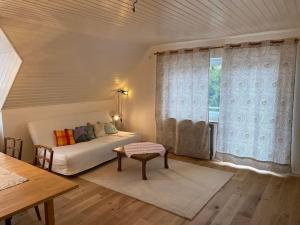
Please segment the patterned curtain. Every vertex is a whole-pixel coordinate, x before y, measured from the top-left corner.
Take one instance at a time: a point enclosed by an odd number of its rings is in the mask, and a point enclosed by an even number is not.
[[[282,170],[289,170],[291,151],[293,108],[296,45],[294,40],[288,40],[283,43],[273,44],[269,42],[265,42],[259,46],[243,46],[236,48],[225,48],[223,62],[223,70],[221,78],[220,103],[220,109],[217,148],[217,158],[226,161],[232,161],[236,163],[257,167],[261,169]]]
[[[194,51],[165,54],[158,55],[157,60],[156,98],[156,133],[158,142],[167,145],[172,146],[176,154],[202,158],[209,158],[208,139],[208,83],[209,61],[209,51],[199,51]]]

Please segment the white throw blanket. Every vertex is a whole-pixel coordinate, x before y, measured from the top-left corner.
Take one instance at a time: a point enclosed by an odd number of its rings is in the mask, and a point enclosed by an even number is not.
[[[0,169],[0,191],[14,186],[22,183],[28,180],[28,179],[18,175],[5,169],[1,168]]]
[[[155,153],[159,153],[163,157],[166,151],[163,145],[155,143],[149,142],[137,142],[139,143],[135,143],[129,144],[124,146],[124,150],[127,157],[131,157],[134,154],[138,154]]]

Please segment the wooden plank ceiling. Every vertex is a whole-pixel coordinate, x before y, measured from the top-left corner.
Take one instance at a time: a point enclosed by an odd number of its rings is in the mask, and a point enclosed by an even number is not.
[[[0,107],[1,109],[3,105],[9,92],[15,78],[18,70],[21,64],[21,60],[17,53],[15,51],[11,44],[7,39],[4,33],[0,30],[0,83]]]
[[[23,63],[5,104],[5,108],[10,108],[96,100],[108,98],[111,94],[112,89],[124,84],[132,68],[138,61],[147,47],[158,44],[171,42],[210,38],[218,38],[237,35],[286,29],[300,28],[300,0],[294,0],[138,0],[135,13],[132,12],[132,0],[8,0],[0,0],[0,25],[8,36],[23,60]]]

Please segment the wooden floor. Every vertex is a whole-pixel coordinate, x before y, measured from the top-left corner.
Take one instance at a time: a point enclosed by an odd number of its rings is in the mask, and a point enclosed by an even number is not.
[[[292,177],[283,177],[259,174],[252,171],[237,169],[225,166],[216,165],[211,162],[172,156],[173,158],[214,168],[230,171],[235,173],[234,177],[218,192],[198,214],[192,221],[190,221],[166,211],[103,187],[76,177],[71,179],[79,184],[79,188],[60,197],[55,200],[56,225],[148,225],[156,224],[163,225],[239,225],[300,225],[300,178]],[[33,209],[13,217],[13,224],[26,225],[31,225],[44,224],[38,222]]]

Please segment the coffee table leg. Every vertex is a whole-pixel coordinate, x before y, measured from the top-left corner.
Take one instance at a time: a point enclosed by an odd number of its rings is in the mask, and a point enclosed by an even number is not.
[[[166,169],[168,169],[169,168],[168,163],[168,151],[166,151],[164,157],[164,164]]]
[[[146,173],[146,162],[148,161],[142,161],[142,178],[143,180],[147,180]]]
[[[118,169],[116,170],[121,171],[122,171],[122,155],[119,153],[117,153],[118,157]]]

